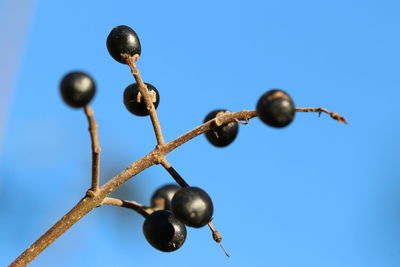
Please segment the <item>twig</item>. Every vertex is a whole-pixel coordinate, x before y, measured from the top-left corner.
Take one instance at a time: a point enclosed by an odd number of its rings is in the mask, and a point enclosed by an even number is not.
[[[296,112],[315,112],[319,113],[319,116],[321,113],[325,113],[329,115],[330,115],[331,118],[338,121],[338,122],[342,122],[346,124],[348,124],[347,120],[342,116],[335,112],[331,112],[324,108],[320,107],[321,108],[295,108]]]
[[[129,167],[113,178],[106,184],[100,188],[97,194],[91,196],[87,195],[81,200],[65,215],[44,234],[22,253],[15,261],[11,263],[10,267],[18,267],[25,266],[64,233],[73,225],[95,208],[100,205],[106,196],[116,189],[123,183],[133,176],[154,164],[153,158],[154,156],[154,151],[130,165]]]
[[[252,118],[257,116],[256,111],[252,110],[246,110],[238,112],[232,113],[228,113],[219,117],[213,119],[195,128],[183,135],[170,142],[164,146],[160,147],[160,152],[165,155],[184,143],[194,138],[199,135],[216,128],[220,126],[231,122],[242,121],[247,121]]]
[[[135,63],[138,59],[140,55],[137,55],[131,56],[127,54],[123,54],[123,55],[126,59],[128,66],[129,66],[138,86],[138,88],[145,101],[150,116],[154,131],[156,136],[157,142],[159,146],[165,144],[164,138],[163,137],[161,128],[155,108],[152,101],[151,102],[151,97],[148,90],[146,85],[143,81],[139,72],[138,68],[137,68]]]
[[[15,267],[25,266],[34,259],[44,250],[56,240],[78,221],[92,210],[101,204],[106,197],[124,183],[134,176],[153,165],[160,163],[165,156],[179,146],[199,135],[218,126],[213,119],[188,132],[175,140],[157,148],[146,155],[142,158],[129,165],[126,169],[111,179],[99,189],[98,194],[92,195],[87,195],[81,200],[66,214],[44,234],[29,247],[15,260],[8,266]],[[245,120],[256,116],[255,111],[242,111],[235,113],[227,114],[218,118],[223,123],[227,123],[239,120]]]
[[[100,187],[97,194],[88,194],[83,198],[66,214],[44,234],[30,246],[16,259],[8,266],[15,267],[25,266],[38,256],[44,250],[56,240],[78,221],[92,210],[101,204],[106,197],[124,183],[139,173],[153,165],[161,163],[165,156],[181,145],[189,141],[197,136],[224,124],[236,121],[247,121],[257,115],[255,111],[244,110],[239,112],[227,114],[209,121],[193,129],[185,134],[166,144],[160,145],[155,149],[140,159],[134,162],[123,171],[108,181],[107,183]],[[305,109],[298,109],[301,112]]]
[[[98,135],[98,131],[97,130],[98,126],[95,120],[94,113],[90,106],[86,105],[84,108],[84,111],[87,117],[89,125],[89,130],[91,138],[92,161],[92,176],[91,189],[93,193],[97,192],[99,189],[99,169],[100,155],[101,149],[99,143]]]
[[[165,158],[161,161],[161,164],[168,172],[173,178],[176,182],[177,183],[182,187],[186,187],[190,186],[188,184],[180,175],[170,164]]]
[[[131,209],[142,215],[142,216],[146,218],[147,217],[154,211],[152,208],[148,207],[134,201],[128,201],[115,198],[107,197],[103,200],[102,205],[110,205],[122,207],[126,208]]]
[[[212,221],[211,220],[208,224],[209,227],[212,232],[212,234],[214,241],[218,243],[223,251],[227,257],[231,257],[230,256],[227,252],[222,245],[222,236],[220,232],[216,230],[212,223]]]

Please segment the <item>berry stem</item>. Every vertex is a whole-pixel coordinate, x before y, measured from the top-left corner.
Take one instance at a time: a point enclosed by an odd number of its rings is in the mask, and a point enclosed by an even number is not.
[[[151,102],[151,97],[148,90],[146,85],[143,81],[141,77],[140,73],[136,65],[136,61],[138,60],[139,56],[138,54],[132,56],[125,54],[121,55],[126,58],[126,61],[128,65],[129,66],[138,86],[140,92],[143,97],[147,107],[152,123],[153,127],[156,137],[158,145],[160,146],[165,144],[164,138],[163,137],[161,128],[156,111],[152,101]]]
[[[319,116],[321,113],[325,113],[329,115],[330,115],[331,118],[338,121],[338,122],[342,122],[346,124],[348,124],[347,120],[342,116],[335,112],[331,112],[324,108],[320,107],[318,108],[295,108],[295,111],[298,112],[315,112],[319,113]]]
[[[115,198],[107,197],[103,200],[102,205],[110,205],[127,208],[135,211],[141,215],[145,218],[147,218],[154,210],[151,208],[143,205],[134,201],[128,201]]]
[[[168,172],[181,187],[189,187],[189,186],[186,182],[175,169],[171,166],[169,162],[164,158],[160,163]],[[212,234],[214,241],[218,243],[223,251],[227,257],[231,257],[230,256],[226,251],[222,245],[221,243],[222,239],[222,236],[220,232],[216,230],[212,223],[212,221],[211,220],[208,224],[209,227],[212,232]]]
[[[89,105],[85,105],[84,107],[84,111],[87,117],[89,125],[89,130],[91,139],[92,157],[92,176],[91,189],[93,193],[94,193],[98,192],[99,188],[99,177],[100,159],[100,155],[101,149],[99,143],[98,132],[97,130],[98,126],[95,120],[94,113],[92,109]]]
[[[182,187],[188,187],[189,185],[180,175],[170,164],[165,158],[159,163],[167,170],[167,171],[173,178],[176,182],[177,183]]]

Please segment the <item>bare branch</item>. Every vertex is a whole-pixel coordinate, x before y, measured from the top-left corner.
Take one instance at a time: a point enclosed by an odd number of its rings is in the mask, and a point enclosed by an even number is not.
[[[319,116],[321,113],[325,113],[329,115],[330,115],[331,118],[338,121],[338,122],[342,122],[346,124],[348,124],[347,120],[342,116],[335,112],[331,112],[324,108],[320,107],[318,108],[296,108],[296,112],[315,112],[319,113]]]
[[[93,198],[85,197],[77,203],[75,207],[65,215],[52,227],[44,234],[34,243],[29,247],[13,262],[8,267],[20,267],[25,266],[29,263],[46,248],[65,232],[68,229],[88,213],[96,206],[101,203],[100,199],[96,200]]]
[[[243,110],[239,112],[227,114],[209,121],[193,129],[185,134],[166,144],[162,144],[163,140],[159,139],[161,131],[158,135],[159,146],[142,158],[131,164],[123,171],[111,179],[99,189],[98,193],[86,195],[83,199],[79,201],[73,209],[65,215],[52,227],[20,255],[10,266],[15,267],[25,266],[40,254],[45,249],[64,233],[73,225],[92,210],[101,205],[104,199],[111,193],[124,183],[139,173],[153,165],[162,163],[166,155],[181,145],[198,136],[210,130],[225,124],[236,121],[243,121],[247,122],[252,118],[257,116],[256,111]],[[327,112],[332,118],[336,117],[335,113],[331,113],[324,109],[311,109],[297,108],[296,111],[301,112]],[[219,240],[217,231],[209,225],[213,233],[214,240]]]
[[[107,196],[132,177],[151,166],[160,163],[166,155],[182,144],[207,131],[226,123],[239,120],[247,120],[257,115],[254,111],[242,111],[240,112],[227,114],[218,118],[218,120],[214,119],[199,126],[178,138],[155,149],[142,158],[133,163],[120,173],[111,179],[99,189],[98,194],[89,194],[82,199],[73,209],[64,216],[52,227],[28,248],[9,266],[16,267],[25,266],[35,258],[45,249],[72,226],[93,209],[100,205]]]
[[[38,256],[38,255],[56,240],[78,221],[92,210],[101,204],[105,197],[134,175],[155,164],[153,159],[154,157],[154,151],[144,157],[133,163],[123,171],[112,179],[106,184],[101,187],[97,194],[91,196],[87,195],[80,201],[65,215],[53,226],[44,234],[21,254],[15,261],[10,264],[11,267],[18,267],[25,266]]]
[[[99,189],[99,177],[100,159],[100,155],[101,149],[99,143],[98,135],[98,131],[97,130],[98,126],[95,120],[94,113],[90,106],[86,105],[84,108],[84,111],[87,117],[89,125],[89,130],[91,138],[92,161],[92,175],[91,190],[96,193]]]

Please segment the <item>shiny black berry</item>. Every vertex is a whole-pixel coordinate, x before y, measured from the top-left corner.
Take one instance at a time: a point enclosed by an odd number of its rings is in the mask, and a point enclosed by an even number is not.
[[[265,123],[270,126],[278,128],[284,127],[288,125],[293,121],[295,114],[295,105],[291,97],[285,92],[281,90],[275,89],[267,92],[262,95],[258,101],[256,109],[258,117]]]
[[[145,116],[149,114],[146,104],[143,97],[140,93],[137,83],[133,83],[126,88],[124,92],[123,99],[124,104],[128,111],[135,115],[140,116]],[[157,89],[152,85],[148,83],[145,83],[147,87],[152,101],[155,108],[157,108],[160,100],[159,93]]]
[[[205,135],[208,141],[215,146],[219,147],[223,147],[227,146],[232,143],[235,139],[238,133],[239,127],[237,122],[230,122],[230,123],[220,126],[205,133]],[[220,110],[215,110],[211,112],[205,117],[204,122],[206,122],[218,116],[220,116],[229,113],[230,111],[222,109],[218,109]]]
[[[177,218],[187,225],[193,227],[198,228],[203,226],[207,224],[211,219],[213,215],[213,204],[211,199],[209,195],[203,190],[197,187],[185,187],[178,190],[175,194],[171,202],[172,211]]]
[[[143,225],[143,232],[145,237],[150,244],[155,248],[161,251],[166,252],[171,252],[176,250],[180,248],[183,244],[186,238],[186,228],[184,224],[176,218],[172,212],[165,210],[160,210],[154,212],[147,217]]]
[[[124,25],[120,25],[112,29],[110,33],[107,38],[107,48],[111,56],[117,61],[123,64],[126,64],[126,60],[120,55],[124,53],[132,56],[136,54],[141,55],[141,45],[138,37],[135,31],[129,27]]]
[[[161,209],[170,210],[171,208],[171,201],[174,195],[180,188],[178,185],[174,184],[167,184],[157,189],[153,194],[151,198],[151,206],[154,207],[160,207]]]
[[[61,95],[63,99],[66,104],[72,107],[77,108],[83,107],[89,103],[95,95],[96,87],[94,80],[87,74],[83,72],[71,72],[66,74],[61,81],[60,85],[60,89]]]

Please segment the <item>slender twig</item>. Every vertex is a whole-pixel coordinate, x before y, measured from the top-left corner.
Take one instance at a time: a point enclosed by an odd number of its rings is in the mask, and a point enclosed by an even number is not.
[[[165,155],[172,151],[176,148],[199,135],[225,124],[232,122],[241,121],[247,121],[252,118],[257,116],[256,111],[252,110],[245,110],[240,112],[232,113],[228,113],[219,117],[213,119],[195,128],[181,136],[170,142],[164,146],[160,147],[160,152]]]
[[[17,267],[25,266],[29,263],[45,249],[56,240],[78,221],[92,210],[101,204],[105,197],[117,188],[131,177],[151,166],[154,165],[154,151],[130,165],[129,167],[113,178],[106,184],[102,186],[96,194],[87,195],[82,199],[65,215],[44,234],[22,253],[10,266]]]
[[[149,216],[154,210],[151,208],[143,205],[134,201],[130,201],[118,199],[116,198],[107,197],[102,201],[102,205],[110,205],[122,207],[130,209],[135,211],[140,214],[145,218]]]
[[[124,56],[128,65],[129,66],[138,86],[140,93],[143,97],[147,107],[150,116],[154,131],[156,136],[157,142],[159,146],[165,144],[164,138],[163,137],[161,128],[156,111],[156,110],[151,99],[151,97],[148,90],[146,85],[143,81],[140,74],[135,62],[139,59],[139,55],[137,55],[131,56],[127,54],[123,54],[122,56]]]
[[[165,156],[176,148],[197,136],[213,128],[218,127],[219,123],[227,123],[239,120],[245,120],[256,116],[255,111],[243,111],[235,113],[228,114],[218,118],[218,123],[215,119],[207,122],[192,130],[178,138],[152,151],[142,158],[129,165],[126,169],[111,179],[105,184],[101,186],[97,194],[88,194],[81,200],[65,215],[44,234],[22,253],[10,266],[15,267],[25,266],[34,259],[44,250],[56,240],[78,221],[92,210],[101,204],[106,197],[124,183],[139,173],[153,165],[160,163]]]
[[[101,149],[99,143],[98,135],[98,131],[97,130],[98,126],[95,120],[94,113],[90,106],[86,105],[84,108],[85,115],[86,115],[88,120],[89,126],[89,130],[91,138],[92,161],[92,175],[91,188],[92,192],[97,192],[99,188],[99,177],[100,159],[100,155]]]
[[[319,116],[321,113],[325,113],[329,115],[330,115],[331,118],[338,121],[338,122],[342,122],[346,124],[348,124],[347,120],[342,116],[335,112],[331,112],[324,108],[320,107],[318,108],[296,108],[296,112],[315,112],[319,113]]]
[[[185,134],[166,144],[160,145],[142,158],[134,162],[123,171],[114,177],[110,179],[107,183],[100,187],[98,193],[94,194],[88,194],[83,198],[66,214],[44,234],[30,246],[16,259],[8,266],[16,267],[25,266],[38,256],[44,250],[56,240],[78,221],[92,210],[100,205],[106,197],[124,183],[139,173],[153,165],[161,163],[166,155],[181,145],[189,141],[197,136],[224,124],[236,121],[247,121],[257,115],[255,111],[245,111],[227,114],[209,121],[193,129]]]
[[[168,172],[173,178],[176,182],[177,183],[182,187],[186,187],[190,186],[188,184],[175,169],[171,166],[169,162],[164,158],[160,163]]]

